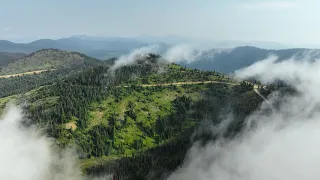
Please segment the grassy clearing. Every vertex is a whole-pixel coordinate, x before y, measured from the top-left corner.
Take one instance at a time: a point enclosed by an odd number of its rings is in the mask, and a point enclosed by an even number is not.
[[[73,131],[77,128],[76,121],[72,121],[70,122],[65,124],[66,128],[67,129],[71,129]]]
[[[110,95],[100,103],[93,103],[90,107],[87,131],[98,125],[102,125],[106,127],[110,127],[109,123],[109,119],[115,118],[115,124],[116,128],[114,138],[114,147],[118,155],[132,156],[134,154],[139,150],[134,146],[138,146],[140,150],[147,149],[157,146],[160,143],[155,140],[161,135],[155,133],[154,130],[158,118],[164,119],[177,112],[173,107],[173,101],[178,97],[184,96],[189,97],[194,101],[199,101],[201,98],[201,90],[208,90],[209,84],[189,84],[186,86],[179,86],[176,88],[160,88],[156,90],[147,88],[137,91],[130,88],[121,88],[120,94],[122,94],[121,98],[117,98],[113,95]],[[196,122],[191,119],[186,119],[184,124],[180,129],[184,131],[195,126]],[[126,115],[129,111],[133,111],[135,118]]]

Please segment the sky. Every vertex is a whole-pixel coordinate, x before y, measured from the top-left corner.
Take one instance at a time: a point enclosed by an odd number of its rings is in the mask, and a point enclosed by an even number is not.
[[[316,0],[163,0],[159,1],[153,0],[93,0],[95,1],[81,0],[9,0],[11,1],[0,1],[0,39],[19,41],[33,40],[43,38],[60,38],[78,34],[129,37],[143,35],[162,36],[173,35],[219,41],[228,40],[259,41],[271,41],[283,43],[304,44],[317,44],[320,40],[320,22],[318,19],[320,12],[318,9],[320,2]]]

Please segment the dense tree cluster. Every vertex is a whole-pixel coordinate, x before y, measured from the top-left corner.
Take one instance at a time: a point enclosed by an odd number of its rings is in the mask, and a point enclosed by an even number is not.
[[[169,142],[136,154],[132,157],[124,157],[114,161],[95,164],[85,168],[86,173],[91,174],[95,174],[114,173],[116,178],[145,179],[165,179],[169,172],[171,172],[177,168],[183,161],[188,150],[194,141],[200,141],[204,143],[203,145],[217,138],[218,135],[202,126],[203,124],[199,123],[198,126],[194,126],[185,131],[169,141]],[[234,87],[229,93],[224,85],[218,86],[211,86],[209,91],[208,91],[203,95],[207,98],[195,103],[188,97],[182,96],[174,100],[173,103],[178,110],[179,114],[175,116],[175,115],[163,121],[158,121],[156,125],[156,131],[165,134],[171,128],[183,123],[183,119],[192,118],[201,120],[200,122],[206,121],[204,114],[206,114],[207,122],[208,124],[204,124],[206,126],[219,123],[224,119],[220,117],[223,107],[227,107],[228,102],[231,103],[231,108],[226,110],[225,113],[234,113],[234,121],[228,127],[224,135],[227,138],[232,138],[238,133],[240,133],[242,127],[245,122],[245,116],[242,114],[244,109],[249,108],[244,112],[249,113],[255,110],[258,105],[262,102],[261,98],[254,94],[248,95],[247,93],[253,89],[248,89],[248,84],[242,83]],[[186,114],[182,112],[185,112],[194,110],[198,113],[192,114]],[[212,97],[218,94],[220,95],[213,98]],[[248,102],[245,98],[249,98]],[[197,133],[194,132],[195,128]],[[178,116],[184,116],[181,118]]]
[[[41,74],[20,75],[15,77],[5,78],[0,78],[0,98],[17,94],[25,93],[31,90],[45,85],[49,85],[61,78],[64,77],[74,71],[74,68],[73,70],[69,69],[58,69],[60,70],[42,72]]]

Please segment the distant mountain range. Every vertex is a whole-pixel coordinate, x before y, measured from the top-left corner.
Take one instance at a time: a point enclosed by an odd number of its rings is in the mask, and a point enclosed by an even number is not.
[[[107,59],[111,57],[117,56],[121,54],[128,53],[132,49],[133,49],[147,45],[145,43],[135,40],[120,38],[106,38],[72,37],[64,38],[55,40],[49,39],[42,39],[34,41],[30,43],[15,43],[8,41],[4,40],[0,40],[0,52],[25,53],[31,53],[43,49],[52,49],[50,48],[63,50],[74,51],[79,52],[96,58],[103,59]]]
[[[213,48],[231,48],[248,45],[252,46],[256,46],[261,48],[272,49],[282,49],[287,47],[279,43],[273,42],[253,42],[231,41],[215,42],[207,40],[200,40],[193,38],[188,38],[176,36],[165,36],[161,37],[151,36],[146,35],[129,38],[125,37],[104,37],[96,36],[78,35],[65,38],[57,39],[41,39],[28,43],[16,43],[5,40],[0,40],[0,52],[21,53],[31,53],[43,49],[51,49],[51,48],[63,50],[80,52],[89,56],[103,60],[113,57],[128,53],[132,50],[138,48],[152,44],[171,45],[185,43],[191,43],[204,44]]]
[[[232,49],[213,49],[205,51],[199,52],[200,55],[193,61],[191,62],[182,61],[181,64],[187,67],[194,68],[202,70],[213,70],[224,73],[231,73],[237,70],[251,65],[256,62],[267,58],[271,55],[277,56],[279,61],[280,61],[294,57],[297,60],[314,60],[320,58],[320,50],[318,49],[295,48],[289,49],[273,50],[263,49],[251,46],[242,46],[244,47],[239,47]]]
[[[130,53],[132,50],[154,44],[158,44],[160,47],[156,53],[165,56],[168,51],[172,46],[183,43],[191,43],[197,41],[194,39],[175,36],[158,37],[146,36],[140,36],[132,38],[114,37],[104,37],[94,36],[79,35],[55,40],[49,39],[42,39],[28,43],[15,43],[4,40],[0,40],[0,61],[0,67],[12,63],[21,59],[24,55],[45,49],[56,49],[66,51],[71,51],[78,52],[97,59],[104,60]],[[320,58],[320,50],[315,49],[297,48],[285,49],[286,47],[282,44],[270,42],[247,42],[235,41],[215,42],[203,40],[196,42],[204,46],[211,47],[205,50],[197,49],[192,49],[192,52],[187,52],[191,49],[179,49],[173,52],[177,57],[178,63],[187,67],[205,70],[213,70],[224,73],[231,73],[238,69],[248,66],[258,61],[266,58],[272,54],[278,56],[280,60],[289,58],[295,56],[299,59],[308,54],[312,59]],[[195,58],[190,61],[187,57],[191,54],[197,54]],[[14,71],[23,66],[17,62],[16,67],[12,67]],[[250,44],[250,46],[243,46],[246,44]]]

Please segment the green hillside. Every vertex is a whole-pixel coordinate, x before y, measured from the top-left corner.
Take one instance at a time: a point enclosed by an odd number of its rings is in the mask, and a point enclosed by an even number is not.
[[[27,92],[35,88],[40,87],[44,85],[49,85],[61,79],[71,75],[75,73],[80,72],[84,69],[102,64],[103,63],[97,60],[78,53],[72,52],[68,52],[57,50],[50,49],[48,50],[42,50],[29,55],[15,62],[3,67],[0,72],[6,75],[0,75],[0,98],[13,95]],[[46,70],[42,72],[37,72],[36,70]],[[7,75],[9,74],[14,74],[12,75]]]
[[[55,49],[45,49],[33,53],[18,60],[8,64],[2,67],[0,73],[1,75],[5,75],[23,73],[33,71],[54,69],[69,68],[89,66],[95,64],[100,64],[99,60],[94,59],[79,53],[73,52],[63,51]]]
[[[35,124],[46,129],[47,134],[55,139],[56,143],[62,148],[71,145],[76,146],[78,154],[82,161],[80,166],[85,173],[95,175],[102,173],[112,173],[117,172],[119,176],[143,179],[154,169],[160,174],[174,170],[182,161],[190,145],[190,138],[194,130],[202,127],[202,122],[206,120],[213,124],[221,122],[220,116],[222,111],[228,112],[233,111],[238,120],[231,124],[228,136],[232,135],[241,129],[241,122],[245,116],[253,111],[263,100],[254,93],[252,84],[244,82],[237,82],[220,73],[185,68],[175,64],[164,63],[159,56],[152,54],[144,59],[138,59],[135,64],[122,67],[113,72],[109,70],[109,65],[103,65],[87,68],[85,70],[62,77],[26,93],[10,96],[0,99],[0,106],[3,107],[8,101],[13,99],[24,104],[27,115]],[[204,142],[212,137],[204,131],[193,137]]]

